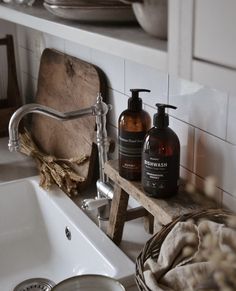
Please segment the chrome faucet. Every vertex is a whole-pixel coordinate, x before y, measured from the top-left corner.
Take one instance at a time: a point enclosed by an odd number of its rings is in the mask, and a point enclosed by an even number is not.
[[[10,151],[19,151],[20,147],[19,132],[18,133],[19,124],[22,118],[26,115],[30,113],[37,113],[51,117],[58,120],[65,121],[76,119],[86,116],[90,115],[94,115],[96,118],[97,132],[96,137],[98,150],[99,166],[99,179],[96,184],[97,188],[97,195],[95,199],[85,199],[82,204],[82,208],[90,210],[98,209],[98,220],[107,220],[109,217],[110,207],[111,201],[113,197],[113,190],[112,186],[108,183],[107,178],[104,172],[104,166],[107,159],[109,145],[107,137],[106,122],[106,116],[109,110],[111,110],[111,105],[103,102],[101,94],[98,94],[97,100],[95,105],[87,108],[69,112],[62,113],[51,108],[43,105],[37,104],[28,104],[24,105],[17,110],[12,116],[9,123],[9,141],[8,146]]]

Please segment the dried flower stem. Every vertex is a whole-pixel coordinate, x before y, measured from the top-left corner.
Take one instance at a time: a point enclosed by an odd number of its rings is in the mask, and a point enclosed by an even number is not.
[[[40,175],[40,186],[45,189],[49,189],[54,184],[58,185],[61,189],[69,195],[69,196],[77,194],[78,184],[84,182],[85,178],[81,176],[73,170],[73,165],[80,165],[88,160],[88,156],[84,155],[80,157],[73,158],[67,159],[63,158],[59,158],[49,155],[44,154],[37,146],[34,142],[29,132],[25,129],[24,133],[20,134],[21,147],[20,151],[24,154],[32,157],[35,159]]]

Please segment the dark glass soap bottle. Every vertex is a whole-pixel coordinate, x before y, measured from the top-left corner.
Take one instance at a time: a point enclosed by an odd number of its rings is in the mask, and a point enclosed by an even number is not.
[[[167,113],[165,113],[165,109],[168,108],[177,109],[174,106],[157,103],[157,113],[154,115],[153,122],[154,127],[149,130],[145,138],[142,153],[142,186],[148,196],[159,198],[164,198],[169,197],[177,193],[178,189],[179,177],[180,149],[180,145],[178,137],[172,129],[168,127],[169,125],[169,117]]]
[[[132,96],[128,100],[128,109],[122,112],[119,118],[118,125],[119,131],[118,135],[119,141],[119,174],[128,180],[141,180],[141,155],[144,138],[147,132],[150,128],[150,117],[148,113],[142,109],[142,100],[139,96],[139,92],[150,92],[150,90],[144,89],[131,89]]]

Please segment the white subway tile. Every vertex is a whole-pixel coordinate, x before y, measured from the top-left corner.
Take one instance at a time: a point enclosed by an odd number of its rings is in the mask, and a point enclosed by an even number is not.
[[[36,59],[34,52],[27,50],[24,48],[19,47],[19,53],[20,67],[21,71],[30,75],[34,78],[37,79],[38,77],[40,61],[37,57]]]
[[[0,19],[0,38],[4,38],[7,34],[11,34],[15,39],[16,33],[16,25],[14,24],[15,23],[9,22],[5,20]]]
[[[142,88],[151,90],[151,93],[141,93],[140,95],[143,99],[144,103],[154,107],[156,103],[167,103],[168,101],[167,97],[168,93],[168,75],[159,71],[154,68],[136,63],[131,61],[125,60],[125,94],[131,95],[130,89],[135,88]]]
[[[180,174],[181,180],[182,178],[185,182],[186,183],[190,183],[194,185],[195,185],[195,181],[194,176],[197,176],[195,175],[191,172],[185,168],[181,166],[180,167]]]
[[[28,103],[35,102],[36,93],[37,89],[37,79],[34,78],[29,75],[30,74],[24,73],[22,72],[21,78],[22,86],[22,92],[23,102]]]
[[[119,57],[115,56],[96,50],[92,49],[91,52],[91,62],[95,65],[97,66],[105,73],[109,87],[118,91],[122,93],[124,93],[124,59]]]
[[[232,196],[225,192],[223,192],[223,206],[228,209],[234,212],[236,212],[236,196]]]
[[[33,53],[34,52],[28,51],[24,48],[19,47],[18,50],[19,57],[20,63],[20,68],[21,72],[28,73],[28,71],[31,71],[30,67],[32,67]]]
[[[231,95],[229,96],[228,113],[227,132],[227,136],[226,139],[231,143],[236,144],[236,95]]]
[[[214,176],[217,180],[217,184],[219,187],[223,187],[223,178],[224,174],[223,173],[226,160],[225,159],[226,154],[227,144],[223,141],[200,130],[196,129],[195,132],[195,141],[194,164],[194,172],[204,178],[208,176]]]
[[[235,175],[236,171],[236,147],[235,145],[227,144],[225,150],[225,163],[223,169],[223,190],[235,196],[236,198],[236,185],[235,181],[236,181]]]
[[[111,140],[112,138],[112,140],[115,144],[114,152],[110,153],[109,152],[108,158],[114,160],[118,159],[118,129],[116,127],[109,125],[107,126],[108,136]]]
[[[151,119],[151,127],[153,127],[153,117],[154,115],[157,111],[155,108],[150,106],[145,103],[143,103],[143,108],[149,115]]]
[[[43,38],[43,33],[37,30],[35,30],[31,28],[19,25],[17,25],[17,29],[18,45],[21,47],[31,51],[35,53],[38,58],[39,58],[45,46]]]
[[[118,127],[118,120],[120,115],[123,111],[127,109],[128,105],[128,98],[126,95],[122,94],[119,92],[109,89],[109,99],[108,104],[109,102],[112,106],[112,110],[108,113],[108,123],[116,127]]]
[[[171,114],[188,123],[206,131],[221,138],[225,139],[226,135],[227,110],[227,106],[228,98],[227,93],[222,92],[188,81],[180,79],[170,76],[169,89],[169,103],[178,107],[178,109]]]
[[[196,129],[195,132],[196,133],[195,138],[194,166],[194,172],[202,177],[213,176],[217,179],[217,186],[225,191],[229,193],[236,193],[235,172],[236,174],[236,146],[228,143],[218,138]]]
[[[44,32],[43,36],[45,47],[46,48],[52,48],[64,53],[65,49],[65,40],[55,36],[45,33]]]
[[[8,81],[8,64],[7,55],[7,51],[5,46],[0,46],[0,56],[1,54],[0,63],[0,99],[6,99],[7,95]]]
[[[66,39],[65,44],[65,53],[69,55],[73,56],[85,61],[90,62],[91,62],[91,49],[88,47],[75,43],[71,41],[67,41]]]
[[[170,117],[170,127],[177,135],[179,139],[181,147],[180,152],[180,164],[190,170],[193,170],[194,147],[194,128],[191,126],[187,124],[172,117]]]
[[[34,33],[43,33],[28,27],[21,25],[17,25],[17,31],[18,41],[18,45],[24,48],[29,50],[34,51]]]
[[[180,167],[180,176],[184,181],[185,184],[189,183],[193,185],[196,191],[200,191],[200,192],[204,193],[205,189],[205,184],[206,180],[202,178],[182,167]],[[222,190],[216,187],[215,188],[214,196],[213,198],[216,202],[218,207],[221,207],[222,203]],[[204,195],[203,198],[204,200]]]

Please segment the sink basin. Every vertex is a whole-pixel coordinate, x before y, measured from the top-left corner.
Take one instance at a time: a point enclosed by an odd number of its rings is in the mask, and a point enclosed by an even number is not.
[[[32,177],[0,184],[0,280],[1,290],[8,291],[12,291],[14,287],[23,281],[32,278],[47,278],[57,283],[69,277],[84,274],[101,274],[112,277],[118,280],[127,287],[134,285],[134,273],[135,269],[134,264],[74,203],[63,192],[56,188],[48,192],[38,186],[39,177]]]

